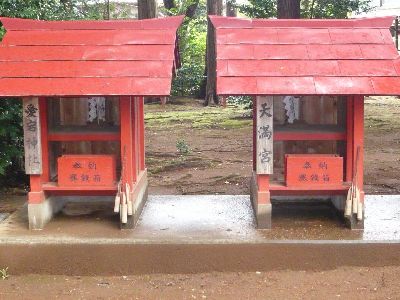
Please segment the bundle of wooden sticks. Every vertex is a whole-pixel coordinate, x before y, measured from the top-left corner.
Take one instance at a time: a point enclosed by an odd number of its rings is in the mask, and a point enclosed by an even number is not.
[[[346,200],[344,215],[347,218],[351,218],[353,214],[354,214],[359,222],[363,219],[363,204],[361,200],[360,191],[357,181],[358,181],[358,164],[360,152],[360,146],[357,147],[357,148],[355,164],[353,168],[354,171],[353,176],[352,184],[348,192]]]
[[[132,216],[133,214],[133,203],[132,199],[131,188],[129,184],[127,183],[123,184],[121,179],[118,185],[118,189],[117,194],[115,198],[114,212],[116,213],[120,212],[120,217],[121,223],[126,224],[128,219],[128,216]]]

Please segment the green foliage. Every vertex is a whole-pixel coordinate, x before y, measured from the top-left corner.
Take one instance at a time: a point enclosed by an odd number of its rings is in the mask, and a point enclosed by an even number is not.
[[[348,18],[352,12],[356,13],[367,12],[373,9],[372,4],[372,0],[301,0],[301,14],[302,18]],[[249,0],[247,4],[237,4],[239,11],[249,17],[256,18],[268,18],[277,16],[277,0]]]
[[[238,5],[238,10],[242,13],[251,18],[267,18],[276,17],[277,13],[276,0],[249,0],[247,4]]]
[[[177,4],[177,8],[169,11],[170,14],[177,15],[184,14],[189,6],[198,2],[198,4],[194,17],[190,18],[186,17],[183,24],[180,28],[178,33],[179,37],[179,43],[181,63],[181,67],[178,71],[174,80],[172,88],[173,95],[197,95],[200,89],[200,85],[204,77],[205,61],[207,26],[206,1],[204,0],[197,1],[191,0],[179,0]]]
[[[0,99],[0,174],[4,175],[8,167],[14,166],[13,170],[19,169],[22,155],[23,144],[22,119],[22,109],[20,101],[16,101],[15,99]]]
[[[248,96],[229,96],[227,99],[227,100],[229,104],[240,105],[244,107],[245,109],[249,109],[252,108],[252,97]]]
[[[190,153],[190,149],[188,145],[184,139],[178,139],[176,143],[177,151],[182,155],[186,155]]]

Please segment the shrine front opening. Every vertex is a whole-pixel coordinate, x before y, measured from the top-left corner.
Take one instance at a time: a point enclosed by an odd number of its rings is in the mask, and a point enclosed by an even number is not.
[[[272,199],[305,198],[329,198],[352,229],[363,229],[364,223],[363,155],[364,131],[364,95],[400,95],[400,82],[399,55],[396,49],[389,29],[393,22],[393,17],[338,20],[301,20],[245,19],[211,16],[211,21],[215,29],[216,49],[215,73],[217,94],[221,96],[253,96],[253,170],[251,195],[258,228],[271,228]]]
[[[77,196],[115,197],[115,212],[120,214],[120,224],[122,228],[132,228],[137,221],[147,196],[147,171],[145,165],[144,134],[144,96],[166,97],[170,94],[172,77],[179,64],[176,32],[184,18],[182,16],[147,20],[89,21],[44,21],[8,18],[0,18],[3,25],[7,31],[0,46],[0,96],[22,98],[26,173],[30,175],[30,191],[28,195],[29,229],[41,229],[63,205],[66,198]]]

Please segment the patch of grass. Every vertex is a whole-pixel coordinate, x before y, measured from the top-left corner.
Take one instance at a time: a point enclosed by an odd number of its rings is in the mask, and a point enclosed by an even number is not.
[[[369,128],[382,130],[383,129],[387,130],[400,129],[400,99],[393,97],[372,97],[366,99],[365,104],[365,126]]]
[[[184,139],[179,139],[178,141],[177,139],[176,146],[177,150],[181,155],[185,155],[189,154],[191,150],[190,150],[189,146]]]
[[[225,129],[246,127],[252,124],[252,120],[249,116],[249,110],[239,106],[228,106],[227,108],[194,106],[193,107],[183,106],[184,110],[176,109],[176,106],[171,105],[166,107],[165,111],[157,111],[151,110],[146,112],[145,117],[146,126],[150,128],[161,128],[170,130],[171,129],[182,125],[197,129],[206,128],[221,128]]]
[[[7,279],[9,276],[8,271],[8,267],[1,269],[0,270],[0,278],[3,280]]]
[[[147,156],[146,159],[149,174],[157,174],[161,173],[180,169],[191,168],[204,168],[212,166],[213,161],[193,156],[177,156],[174,158],[168,157],[164,158],[158,157],[151,157]]]

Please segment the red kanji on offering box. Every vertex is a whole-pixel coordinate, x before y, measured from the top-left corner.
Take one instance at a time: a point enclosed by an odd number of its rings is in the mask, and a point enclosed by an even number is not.
[[[111,155],[64,155],[58,159],[58,184],[61,186],[112,186],[116,180],[116,161],[115,156]]]
[[[343,181],[343,158],[339,156],[335,155],[323,154],[319,155],[315,154],[288,154],[285,156],[286,164],[285,174],[286,180],[286,186],[293,186],[316,185],[341,185]]]

